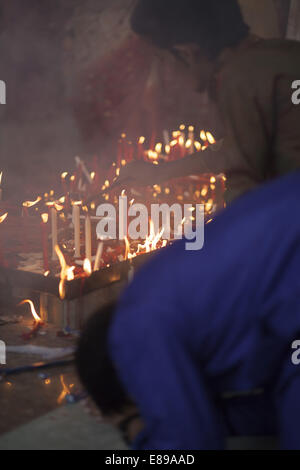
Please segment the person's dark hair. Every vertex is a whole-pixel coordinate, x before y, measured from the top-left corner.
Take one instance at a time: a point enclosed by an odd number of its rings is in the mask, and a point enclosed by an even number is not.
[[[160,48],[171,49],[176,45],[194,43],[200,46],[207,57],[214,60],[224,48],[237,46],[249,34],[249,26],[245,23],[237,0],[138,0],[131,18],[131,27],[134,32],[149,39]]]
[[[97,312],[88,320],[81,334],[76,352],[76,364],[78,373],[81,381],[87,391],[98,406],[104,415],[109,415],[123,411],[125,406],[132,403],[128,397],[117,375],[116,370],[110,357],[107,343],[109,330],[115,309],[115,304],[110,304]]]

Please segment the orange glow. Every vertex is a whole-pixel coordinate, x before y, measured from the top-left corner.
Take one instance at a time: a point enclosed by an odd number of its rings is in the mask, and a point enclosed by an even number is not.
[[[194,145],[195,145],[196,150],[199,151],[202,149],[202,146],[200,142],[199,141],[195,141]]]
[[[1,186],[3,173],[1,170],[0,177],[0,184]]]
[[[188,139],[185,145],[185,146],[187,149],[191,148],[192,144],[192,140],[190,139]]]
[[[84,261],[83,268],[85,273],[89,276],[92,274],[92,269],[91,262],[87,257]]]
[[[50,273],[49,269],[48,271],[45,271],[44,274],[45,277],[48,277]]]
[[[207,195],[208,191],[208,187],[206,186],[205,185],[202,189],[201,194],[202,197],[205,197]]]
[[[64,209],[64,206],[54,201],[50,201],[52,202],[46,202],[46,204],[45,205],[49,207],[54,207],[58,213]]]
[[[139,139],[139,144],[144,144],[145,141],[145,137],[143,136],[142,135]]]
[[[159,155],[162,151],[162,143],[157,143],[155,147],[155,150]]]
[[[201,140],[205,142],[207,141],[207,136],[204,130],[201,130],[200,135]]]
[[[42,321],[38,314],[37,313],[35,309],[34,305],[32,301],[28,299],[26,299],[19,303],[20,306],[26,303],[28,303],[30,306],[31,312],[34,318],[36,323],[42,323]]]
[[[69,172],[64,172],[61,174],[61,178],[64,179],[67,177],[68,173]]]
[[[56,245],[55,248],[56,253],[59,259],[59,260],[61,267],[60,279],[59,288],[59,294],[62,301],[65,297],[65,280],[70,281],[74,279],[74,272],[75,266],[70,267],[67,264],[64,256],[58,245]]]
[[[0,218],[0,224],[3,223],[6,218],[7,218],[8,214],[9,213],[7,213],[3,214]]]
[[[184,137],[182,136],[180,136],[178,140],[179,144],[182,146],[184,146]]]
[[[148,253],[157,249],[158,248],[157,246],[161,239],[164,231],[164,229],[162,229],[159,233],[155,234],[154,224],[152,220],[150,218],[150,231],[149,235],[146,239],[144,244],[139,244],[137,254],[145,252]]]
[[[27,201],[23,202],[23,207],[25,207],[29,208],[35,205],[39,202],[40,202],[42,198],[39,195],[35,201]]]
[[[130,253],[130,245],[129,241],[127,237],[125,237],[125,257],[124,255],[125,260],[126,260],[132,257]]]
[[[60,375],[60,381],[63,388],[57,400],[58,405],[59,404],[63,404],[62,403],[66,396],[70,394],[70,390],[68,386],[65,384],[64,377],[63,375]]]
[[[47,214],[49,213],[44,213],[42,214],[41,215],[42,221],[45,225],[48,221],[49,215]]]
[[[217,183],[216,182],[216,179],[213,175],[210,179],[210,183],[213,184]]]
[[[210,132],[206,132],[206,136],[209,143],[212,145],[216,143],[216,141],[212,134]]]
[[[166,145],[165,148],[165,152],[167,155],[170,154],[170,149],[171,151],[170,146],[171,145]]]

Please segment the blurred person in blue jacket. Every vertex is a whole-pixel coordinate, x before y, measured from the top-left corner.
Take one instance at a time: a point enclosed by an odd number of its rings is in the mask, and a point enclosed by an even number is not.
[[[300,172],[295,172],[244,195],[206,226],[204,249],[197,251],[186,251],[184,239],[156,254],[137,274],[122,296],[117,306],[110,306],[99,312],[89,320],[80,340],[77,353],[78,370],[82,381],[106,418],[120,427],[133,449],[187,450],[224,448],[226,436],[277,435],[282,449],[300,449],[298,426],[300,419],[300,368],[292,358],[295,353],[291,346],[300,336],[300,219],[299,215],[300,189]]]

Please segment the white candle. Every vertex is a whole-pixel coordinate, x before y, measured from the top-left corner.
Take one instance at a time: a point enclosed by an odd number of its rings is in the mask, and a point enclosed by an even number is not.
[[[164,130],[163,133],[163,137],[165,146],[169,146],[170,142],[169,132],[166,130]]]
[[[58,242],[57,225],[57,212],[55,208],[51,208],[51,225],[52,245],[52,260],[56,260],[57,258],[55,248]]]
[[[94,266],[94,271],[98,271],[100,267],[101,257],[102,259],[103,247],[103,242],[99,242],[97,250],[96,255]]]
[[[125,196],[125,191],[123,191],[121,196],[119,198],[119,240],[124,240],[127,236],[127,196]]]
[[[91,219],[89,215],[90,214],[87,214],[85,220],[85,256],[91,263],[92,253],[92,243],[91,224]]]
[[[73,207],[73,214],[72,219],[73,217],[74,235],[74,236],[75,256],[75,258],[79,258],[81,254],[80,253],[80,207],[78,204],[74,204]]]

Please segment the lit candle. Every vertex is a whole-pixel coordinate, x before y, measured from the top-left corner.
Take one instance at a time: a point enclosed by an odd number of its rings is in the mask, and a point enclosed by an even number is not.
[[[142,160],[144,156],[144,149],[145,137],[141,136],[138,142],[138,160]]]
[[[125,194],[125,190],[123,190],[120,197],[119,198],[119,238],[120,240],[124,240],[127,236],[127,197]]]
[[[193,126],[189,126],[188,131],[189,131],[188,134],[189,140],[191,141],[191,145],[189,149],[189,153],[192,154],[194,153],[194,139],[195,141],[194,132],[194,128]]]
[[[42,220],[41,222],[42,240],[43,255],[44,267],[44,271],[48,271],[49,269],[48,256],[48,252],[47,233],[47,224],[49,216],[48,213],[44,213],[40,215]]]
[[[56,260],[57,256],[56,254],[55,247],[56,246],[58,242],[57,223],[57,212],[54,206],[51,209],[51,225],[52,245],[52,260]]]
[[[74,228],[74,239],[75,255],[74,253],[75,258],[80,258],[81,255],[80,250],[80,207],[81,203],[80,201],[78,202],[74,202],[73,205],[73,211],[72,220]]]
[[[91,219],[89,214],[87,214],[85,220],[85,256],[91,263],[92,255],[92,242],[91,223]]]

